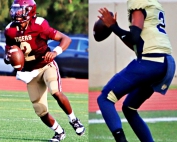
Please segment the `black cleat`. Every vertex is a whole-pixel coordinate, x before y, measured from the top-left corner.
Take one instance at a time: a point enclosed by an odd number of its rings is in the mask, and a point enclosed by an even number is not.
[[[117,131],[113,132],[113,135],[116,141],[117,142],[128,142],[126,139],[124,132],[122,128],[118,129]]]
[[[76,134],[80,136],[84,134],[85,130],[84,126],[83,125],[80,121],[80,120],[76,118],[76,120],[72,120],[72,122],[69,122],[70,124],[74,129],[76,133]]]
[[[50,142],[59,142],[65,138],[66,137],[64,129],[63,128],[63,132],[59,134],[56,132],[55,131],[55,135],[52,137],[53,138],[48,141]]]

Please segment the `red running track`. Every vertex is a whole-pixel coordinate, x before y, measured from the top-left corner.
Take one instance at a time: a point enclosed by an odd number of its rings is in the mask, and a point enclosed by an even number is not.
[[[141,106],[139,110],[147,110],[145,111],[152,110],[177,110],[177,90],[168,90],[167,94],[166,95],[162,95],[158,93],[154,93],[151,98],[150,98]],[[96,100],[100,93],[101,92],[89,92],[89,112],[95,112],[100,109],[99,108],[97,104],[97,102]],[[121,111],[122,104],[125,97],[124,97],[116,103],[116,109],[119,111]]]
[[[63,78],[62,78],[62,88],[63,92],[74,93],[81,93],[88,94],[88,80],[86,79],[82,79],[66,78],[67,79]],[[0,90],[15,91],[27,91],[26,86],[27,85],[23,82],[18,80],[17,81],[15,77],[11,76],[0,76]]]

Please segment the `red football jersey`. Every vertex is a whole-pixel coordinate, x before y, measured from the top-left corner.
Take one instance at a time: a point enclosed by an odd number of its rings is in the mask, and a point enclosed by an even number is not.
[[[30,71],[43,67],[47,64],[42,57],[43,56],[47,53],[46,52],[50,51],[50,49],[47,44],[47,41],[54,38],[57,32],[58,31],[49,26],[48,21],[41,17],[36,17],[31,20],[28,25],[24,31],[20,31],[18,25],[12,22],[8,24],[5,30],[6,43],[7,47],[5,48],[8,48],[10,46],[15,45],[19,46],[24,53],[25,57],[25,61],[24,70],[26,71]]]

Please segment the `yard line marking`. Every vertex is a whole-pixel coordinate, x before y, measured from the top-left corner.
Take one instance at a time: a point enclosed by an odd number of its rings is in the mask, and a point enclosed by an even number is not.
[[[177,117],[162,117],[158,118],[143,118],[144,121],[150,123],[164,122],[168,122],[177,121]],[[89,124],[97,124],[104,123],[106,122],[102,119],[90,119],[89,122]],[[127,120],[125,119],[121,119],[121,122],[127,122]]]

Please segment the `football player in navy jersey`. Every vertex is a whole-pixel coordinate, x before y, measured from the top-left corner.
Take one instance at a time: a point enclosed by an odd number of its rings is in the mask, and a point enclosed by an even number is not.
[[[48,22],[44,18],[36,16],[36,4],[34,0],[14,0],[14,1],[10,9],[10,14],[12,18],[12,22],[7,25],[5,29],[6,45],[6,55],[5,62],[8,63],[11,56],[9,52],[13,47],[11,46],[15,45],[19,46],[24,53],[25,59],[25,63],[23,71],[17,71],[17,79],[24,81],[27,85],[27,89],[29,94],[29,97],[33,105],[33,107],[36,113],[40,118],[44,124],[45,124],[50,128],[55,131],[55,135],[53,137],[50,141],[59,142],[65,138],[65,131],[50,114],[48,111],[47,96],[48,89],[59,105],[68,116],[69,122],[79,136],[81,136],[85,131],[84,127],[80,121],[75,115],[72,109],[69,101],[66,96],[62,93],[61,80],[58,67],[54,59],[57,55],[61,54],[65,49],[67,49],[71,41],[69,37],[53,28],[49,26]],[[46,43],[50,39],[60,41],[60,43],[52,52]]]
[[[175,63],[173,58],[171,54],[172,52],[172,48],[167,34],[165,30],[165,22],[164,11],[160,3],[156,0],[127,0],[128,18],[130,24],[129,29],[131,30],[127,31],[120,28],[116,20],[117,13],[115,13],[113,18],[107,8],[101,8],[98,10],[101,16],[97,16],[104,22],[104,24],[108,27],[132,50],[137,54],[137,58],[129,63],[124,69],[114,75],[110,80],[104,87],[100,95],[97,100],[99,106],[103,117],[108,127],[112,133],[116,141],[117,142],[127,142],[122,126],[120,118],[115,108],[115,103],[119,100],[125,95],[127,95],[123,103],[122,110],[128,122],[135,133],[141,142],[154,142],[153,138],[150,131],[148,127],[141,117],[138,113],[137,110],[154,92],[158,92],[164,95],[168,89],[169,86],[173,78],[175,70]]]

